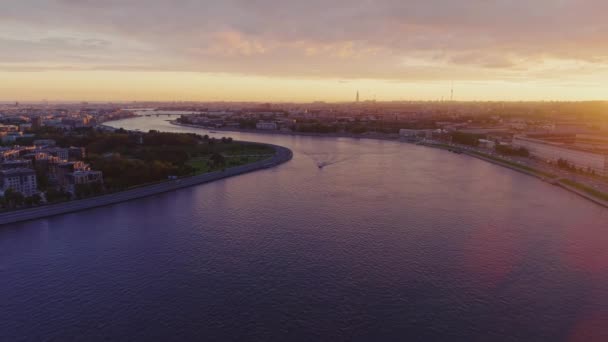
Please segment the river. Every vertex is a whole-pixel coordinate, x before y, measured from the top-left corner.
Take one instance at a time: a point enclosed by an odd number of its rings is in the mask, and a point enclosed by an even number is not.
[[[214,135],[287,146],[294,151],[294,160],[278,167],[131,202],[0,228],[0,341],[40,340],[77,341],[118,340],[284,340],[519,341],[571,341],[608,340],[608,210],[537,179],[467,156],[405,143],[361,139],[305,137],[223,132]],[[204,133],[208,131],[171,125],[162,117],[144,117],[113,122],[113,126],[133,129]],[[328,165],[319,170],[317,162]]]

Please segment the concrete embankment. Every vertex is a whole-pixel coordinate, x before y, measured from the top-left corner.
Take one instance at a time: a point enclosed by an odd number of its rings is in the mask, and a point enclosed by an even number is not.
[[[542,172],[536,172],[532,170],[528,170],[524,168],[494,159],[485,157],[482,155],[469,152],[471,151],[461,150],[461,152],[469,156],[497,165],[531,176],[560,187],[575,194],[580,196],[601,206],[608,208],[608,201],[604,200],[593,195],[563,182],[558,177],[546,174],[542,174]],[[425,146],[447,150],[451,151],[455,149],[460,150],[459,148],[443,146],[432,144],[422,144]]]
[[[572,186],[566,184],[562,182],[559,182],[555,185],[557,185],[564,189],[580,196],[597,204],[606,208],[608,208],[608,201],[599,198],[587,193]]]
[[[468,152],[464,152],[464,154],[479,159],[501,166],[511,169],[515,171],[539,178],[539,179],[547,181],[548,179],[539,174],[532,171],[526,170],[519,167],[488,158],[472,153]]]
[[[199,175],[163,182],[156,184],[106,195],[79,200],[14,211],[0,214],[0,225],[3,225],[69,213],[113,204],[154,195],[196,185],[210,182],[259,170],[276,166],[291,160],[293,156],[292,151],[287,148],[275,145],[262,144],[274,148],[277,153],[271,158],[245,165],[229,168],[223,171],[217,171]]]
[[[563,183],[557,178],[549,178],[539,174],[532,171],[527,170],[505,163],[488,158],[485,158],[482,156],[470,153],[465,153],[468,155],[498,165],[535,177],[553,184],[582,197],[599,205],[608,208],[608,201],[603,200],[585,192],[574,187]]]

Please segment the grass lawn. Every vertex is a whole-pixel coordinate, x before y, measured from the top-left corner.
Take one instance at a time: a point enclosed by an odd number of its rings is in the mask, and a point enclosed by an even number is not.
[[[195,169],[195,174],[200,174],[204,173],[209,172],[211,171],[208,164],[208,158],[206,157],[196,157],[198,158],[193,158],[189,160],[186,164],[190,166]]]
[[[218,145],[223,148],[220,150],[215,150],[225,156],[244,155],[259,155],[274,154],[275,150],[271,147],[263,145],[252,143],[234,143],[230,144]]]
[[[502,163],[518,168],[524,170],[531,172],[550,178],[554,178],[557,176],[556,175],[542,171],[536,169],[531,167],[519,164],[515,162],[504,159],[490,155],[474,151],[470,151],[470,153]]]
[[[263,151],[255,151],[247,150],[245,155],[231,154],[233,155],[225,155],[226,164],[222,167],[218,167],[214,168],[210,167],[208,157],[201,157],[191,158],[186,164],[190,166],[195,169],[195,174],[200,174],[219,170],[223,168],[227,168],[244,165],[263,160],[267,159],[272,157],[274,150],[271,150],[271,154],[255,154],[255,152],[268,152],[267,150]]]

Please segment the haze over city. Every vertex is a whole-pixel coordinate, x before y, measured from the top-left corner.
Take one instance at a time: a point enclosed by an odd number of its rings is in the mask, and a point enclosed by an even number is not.
[[[0,341],[316,341],[581,342],[608,341],[608,38],[607,0],[7,0],[0,5]]]
[[[125,1],[25,0],[3,5],[0,15],[0,101],[128,101],[135,100],[184,101],[352,101],[356,90],[360,90],[362,99],[393,100],[438,100],[451,98],[450,89],[454,83],[456,100],[603,100],[608,93],[608,24],[605,19],[608,3],[599,0],[481,1],[434,0],[425,2],[396,0],[372,1],[351,0],[321,1],[183,1],[133,0]]]

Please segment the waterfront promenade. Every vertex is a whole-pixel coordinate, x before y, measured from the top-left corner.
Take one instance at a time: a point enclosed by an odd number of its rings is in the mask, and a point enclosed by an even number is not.
[[[154,195],[196,185],[210,182],[255,171],[280,165],[292,159],[293,154],[290,149],[280,146],[268,144],[262,144],[271,147],[275,149],[275,155],[271,158],[240,166],[229,168],[222,171],[217,171],[194,176],[176,179],[120,192],[84,199],[20,210],[8,212],[0,214],[0,225],[3,225],[69,213],[113,204]]]

